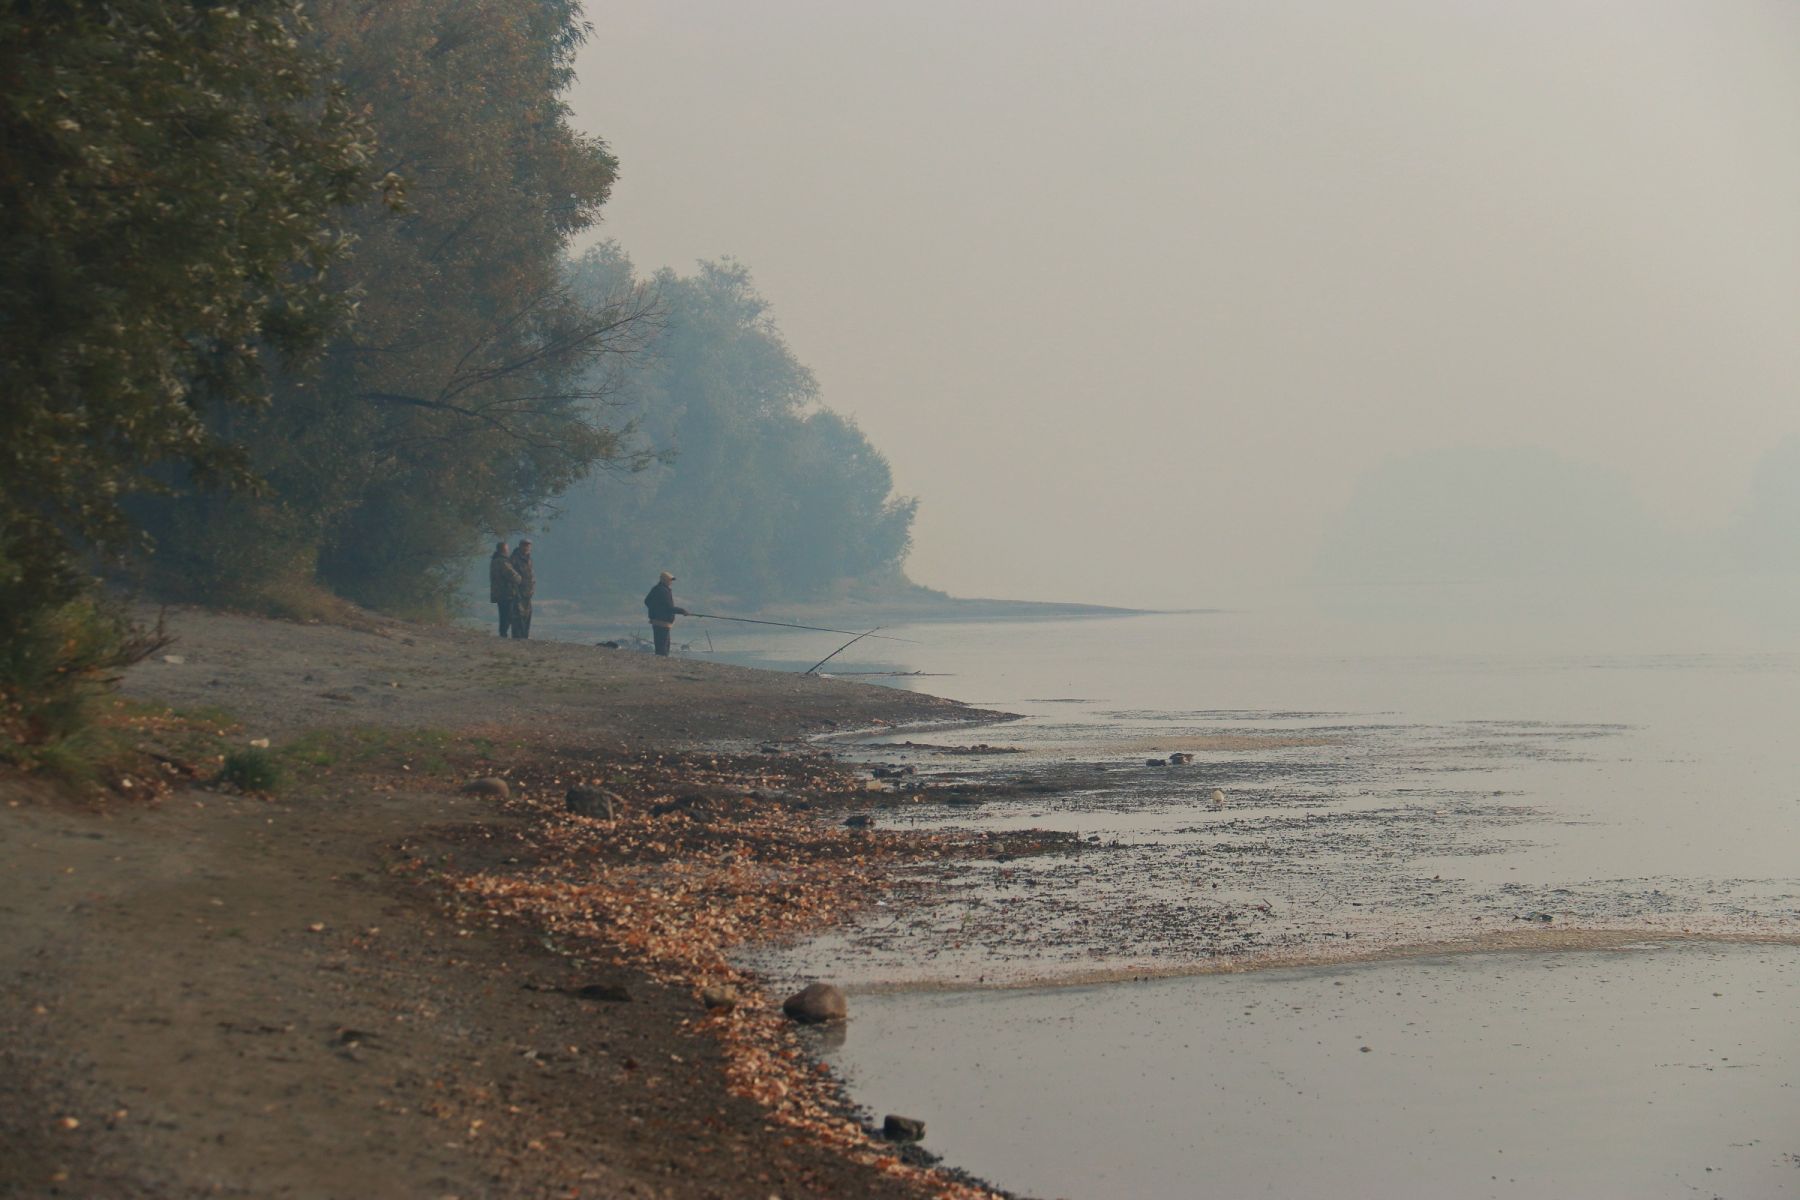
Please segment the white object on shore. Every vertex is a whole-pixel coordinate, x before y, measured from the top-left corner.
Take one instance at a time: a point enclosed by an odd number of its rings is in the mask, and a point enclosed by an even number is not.
[[[256,748],[268,748],[270,745],[270,739],[265,737],[250,739],[249,746]]]
[[[1217,809],[1226,807],[1227,797],[1222,789],[1215,788],[1211,793],[1210,797],[1213,807]]]

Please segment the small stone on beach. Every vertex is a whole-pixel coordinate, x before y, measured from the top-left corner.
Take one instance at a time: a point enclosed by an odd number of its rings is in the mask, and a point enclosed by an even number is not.
[[[922,1120],[888,1113],[883,1122],[883,1136],[890,1141],[905,1142],[917,1142],[924,1138],[926,1130],[925,1124]]]
[[[509,784],[504,780],[497,777],[482,777],[469,782],[461,789],[464,794],[495,797],[501,799],[510,798],[511,790]]]

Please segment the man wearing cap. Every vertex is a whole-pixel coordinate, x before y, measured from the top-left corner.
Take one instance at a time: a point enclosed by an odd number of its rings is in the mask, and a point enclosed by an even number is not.
[[[510,564],[519,579],[514,591],[511,636],[516,639],[528,638],[531,621],[535,579],[531,558],[531,539],[522,539],[511,556]]]
[[[677,615],[688,615],[688,610],[678,607],[674,604],[671,585],[676,579],[671,573],[664,571],[660,573],[659,581],[647,594],[644,601],[652,627],[656,655],[667,657],[670,652],[670,632]]]
[[[506,541],[499,541],[490,560],[490,601],[498,605],[498,635],[503,638],[508,636],[512,626],[516,590],[520,582],[520,576],[510,563]]]

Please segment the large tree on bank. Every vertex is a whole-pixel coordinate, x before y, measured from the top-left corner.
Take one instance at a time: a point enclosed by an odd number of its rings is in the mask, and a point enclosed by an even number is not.
[[[273,405],[231,429],[269,489],[253,502],[204,489],[144,511],[160,542],[161,579],[231,592],[282,579],[313,579],[362,602],[404,610],[435,608],[453,588],[451,568],[486,529],[516,527],[593,465],[625,453],[604,401],[606,373],[591,366],[633,345],[649,313],[640,293],[583,306],[564,290],[559,269],[569,238],[594,222],[615,178],[616,163],[602,142],[573,128],[561,96],[587,28],[569,0],[320,0],[309,6],[320,51],[338,64],[338,79],[379,137],[375,173],[404,179],[405,211],[360,210],[349,223],[356,251],[330,274],[335,294],[356,301],[355,319],[330,342],[317,372],[278,379]]]
[[[169,463],[207,482],[244,482],[245,457],[221,427],[223,413],[256,409],[268,400],[264,364],[270,354],[294,363],[314,355],[347,312],[350,298],[324,278],[348,246],[335,214],[367,194],[372,141],[318,54],[304,47],[310,30],[295,2],[254,0],[228,6],[163,0],[19,0],[0,12],[0,298],[0,586],[8,605],[65,601],[80,589],[82,552],[123,548],[135,537],[119,501],[155,482],[149,472]]]
[[[247,456],[228,434],[230,415],[252,413],[267,403],[266,363],[300,364],[314,356],[349,310],[351,298],[325,280],[349,244],[334,217],[371,193],[371,137],[313,49],[300,7],[286,0],[244,0],[230,5],[162,0],[13,0],[0,10],[0,446],[0,758],[24,761],[82,729],[86,699],[120,667],[155,643],[135,636],[122,612],[98,601],[91,570],[142,542],[123,504],[175,473],[213,486],[250,485]]]

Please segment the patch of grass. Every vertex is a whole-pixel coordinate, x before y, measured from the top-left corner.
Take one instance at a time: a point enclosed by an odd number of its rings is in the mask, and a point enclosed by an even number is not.
[[[416,760],[413,765],[416,771],[427,774],[446,774],[452,770],[452,764],[444,756],[433,753],[429,753]]]
[[[278,789],[285,775],[275,755],[261,748],[251,747],[229,751],[225,756],[219,777],[221,781],[230,783],[246,792],[272,793]]]
[[[20,748],[14,759],[30,771],[63,786],[74,788],[85,788],[94,784],[100,779],[110,761],[124,750],[108,730],[90,726],[28,748]]]
[[[250,586],[226,589],[217,597],[226,607],[259,615],[300,623],[329,624],[370,631],[381,623],[365,610],[337,595],[319,583],[307,572],[302,571],[260,581]]]
[[[323,768],[337,765],[342,756],[341,736],[333,731],[312,731],[280,747],[278,754],[284,759],[306,767]]]
[[[404,763],[416,771],[442,773],[454,769],[449,757],[458,744],[456,734],[440,729],[397,729],[377,727],[312,731],[282,746],[278,753],[283,760],[298,766],[310,767],[397,768]]]

